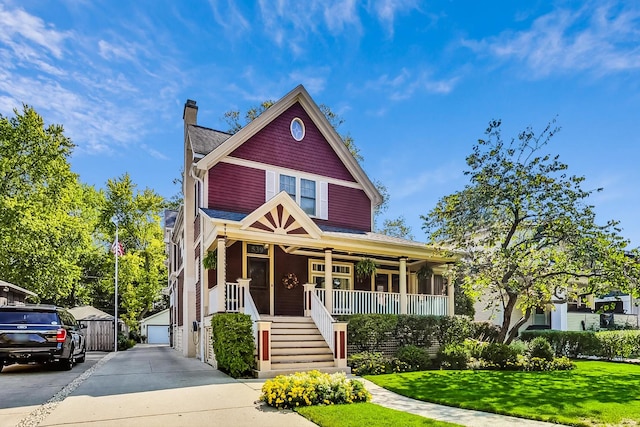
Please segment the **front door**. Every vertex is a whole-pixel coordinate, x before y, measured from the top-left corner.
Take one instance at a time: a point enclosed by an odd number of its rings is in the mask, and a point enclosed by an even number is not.
[[[250,280],[250,292],[257,309],[260,314],[270,314],[270,303],[269,280],[269,259],[263,258],[256,258],[248,257],[248,272]]]

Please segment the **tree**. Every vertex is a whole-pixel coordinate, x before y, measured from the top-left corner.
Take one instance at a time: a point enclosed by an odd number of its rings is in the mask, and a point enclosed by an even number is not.
[[[14,110],[15,117],[0,116],[0,278],[18,285],[37,293],[43,302],[57,303],[64,300],[80,280],[82,272],[77,263],[82,254],[91,244],[91,225],[86,223],[82,217],[83,203],[83,190],[78,181],[78,176],[71,171],[69,161],[74,145],[65,135],[61,125],[50,125],[45,127],[43,118],[31,107],[24,105],[22,113]]]
[[[489,296],[494,304],[502,308],[504,315],[499,338],[506,343],[511,341],[536,308],[543,308],[555,301],[563,301],[575,294],[575,288],[582,287],[582,293],[605,292],[613,288],[635,291],[640,275],[636,260],[637,252],[624,253],[628,242],[621,237],[617,222],[610,221],[603,225],[596,224],[594,207],[585,202],[595,190],[582,190],[583,176],[567,175],[567,167],[558,157],[540,153],[559,129],[552,122],[538,135],[529,127],[508,143],[502,140],[499,120],[489,122],[485,139],[479,140],[466,160],[469,169],[464,173],[471,181],[463,190],[442,198],[427,216],[422,216],[424,227],[433,241],[443,242],[464,253],[464,260],[457,267],[464,275],[464,290],[476,297],[483,295]],[[513,312],[518,307],[523,314],[511,327]]]
[[[163,209],[164,201],[160,195],[149,189],[138,192],[129,175],[126,174],[118,178],[108,180],[106,189],[104,206],[100,216],[100,228],[102,236],[103,246],[107,252],[115,238],[115,226],[111,220],[114,216],[118,218],[119,230],[119,240],[124,246],[125,254],[119,258],[119,296],[121,317],[130,328],[136,328],[139,322],[153,307],[155,303],[163,301],[159,292],[166,284],[166,273],[163,233],[160,223],[160,214]],[[108,262],[111,275],[102,277],[97,289],[109,289],[111,298],[114,292],[113,284],[114,257],[110,255]]]
[[[397,219],[393,220],[388,219],[384,220],[382,230],[381,228],[380,233],[391,236],[400,238],[409,239],[413,239],[412,231],[410,226],[406,224],[406,220],[403,216],[399,216]]]

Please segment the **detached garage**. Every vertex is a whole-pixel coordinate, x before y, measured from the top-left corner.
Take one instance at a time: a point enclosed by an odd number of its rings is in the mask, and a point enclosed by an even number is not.
[[[147,338],[147,343],[152,344],[169,344],[169,328],[170,324],[169,313],[169,309],[167,309],[162,311],[141,320],[140,325],[140,331],[141,335],[145,335]]]

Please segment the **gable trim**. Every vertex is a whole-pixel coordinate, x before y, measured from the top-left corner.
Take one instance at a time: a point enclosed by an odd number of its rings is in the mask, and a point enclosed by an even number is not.
[[[342,140],[303,86],[299,85],[254,120],[248,124],[207,155],[196,164],[197,169],[208,170],[261,130],[290,107],[298,101],[327,141],[336,153],[351,175],[362,185],[365,192],[375,207],[382,202],[382,197],[372,182],[344,144]]]
[[[267,232],[271,231],[275,234],[294,234],[296,235],[307,234],[314,239],[321,239],[322,231],[285,191],[281,191],[242,220],[240,230],[247,230],[251,228],[262,230]],[[285,209],[293,220],[281,221]],[[274,218],[272,212],[275,208],[278,218]],[[289,228],[295,225],[295,221],[299,225],[293,229],[289,230]]]

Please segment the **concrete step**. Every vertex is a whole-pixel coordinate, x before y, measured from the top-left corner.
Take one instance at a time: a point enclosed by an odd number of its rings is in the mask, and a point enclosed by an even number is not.
[[[275,348],[272,346],[271,352],[272,356],[293,355],[332,355],[331,351],[326,345],[322,347],[281,347]]]
[[[279,341],[301,341],[299,342],[308,341],[324,341],[324,339],[320,333],[315,334],[272,334],[271,339],[272,343]]]
[[[272,354],[272,365],[275,363],[297,363],[301,364],[321,362],[331,362],[331,367],[334,363],[334,358],[332,353],[324,354],[298,354],[276,355]]]
[[[316,328],[316,326],[312,321],[311,323],[305,322],[281,322],[277,323],[271,323],[271,329],[273,330],[286,328],[287,329],[303,329]]]
[[[334,367],[334,362],[332,359],[331,361],[313,362],[299,362],[301,363],[292,362],[282,363],[272,362],[271,366],[273,370],[293,370],[297,372],[306,371],[312,370],[320,368],[330,368]]]
[[[271,321],[273,323],[309,323],[314,324],[313,319],[310,317],[283,316],[265,316],[261,316],[261,320],[267,321]]]
[[[312,340],[298,341],[298,342],[282,340],[276,341],[272,341],[271,345],[272,349],[279,348],[329,348],[323,338],[322,340]]]
[[[274,328],[272,327],[271,331],[273,336],[278,335],[313,335],[320,334],[319,330],[316,328]]]

